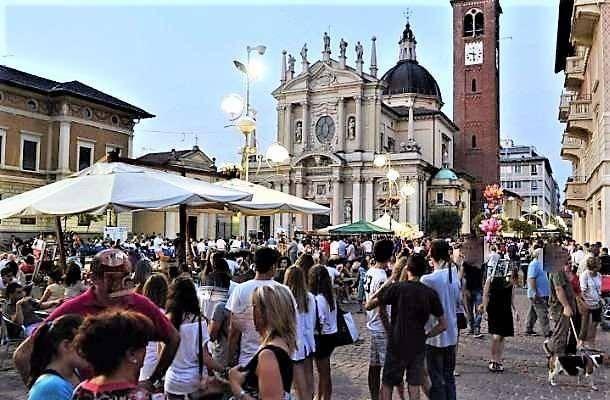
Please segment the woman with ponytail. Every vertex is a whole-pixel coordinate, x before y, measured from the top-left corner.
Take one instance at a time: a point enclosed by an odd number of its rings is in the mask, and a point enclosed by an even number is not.
[[[83,320],[82,316],[74,315],[65,315],[52,322],[48,322],[40,326],[34,336],[33,349],[30,360],[30,373],[28,385],[30,389],[27,400],[70,400],[74,389],[79,383],[80,379],[76,370],[80,368],[87,368],[87,363],[79,355],[74,346],[73,341],[77,331]]]

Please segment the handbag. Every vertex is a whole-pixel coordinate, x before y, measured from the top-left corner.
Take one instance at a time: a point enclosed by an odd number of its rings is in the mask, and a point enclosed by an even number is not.
[[[343,311],[337,306],[337,331],[335,341],[335,345],[338,347],[353,344],[358,337],[357,329],[355,326],[353,318],[351,313]],[[355,336],[352,335],[352,330],[355,329]],[[351,331],[349,326],[352,325],[352,329]],[[351,321],[348,323],[347,321]]]
[[[194,392],[187,395],[188,400],[218,400],[224,397],[222,387],[214,387],[213,380],[203,376],[203,338],[201,314],[198,314],[198,369],[200,381],[200,387],[205,378],[209,381],[206,385],[206,389],[199,388]]]
[[[457,329],[460,330],[466,329],[468,327],[468,323],[467,319],[463,310],[463,306],[461,302],[461,298],[460,297],[458,305],[458,309],[456,313]],[[452,283],[452,266],[451,263],[448,267],[448,282],[449,282],[448,289],[449,291],[450,286]]]

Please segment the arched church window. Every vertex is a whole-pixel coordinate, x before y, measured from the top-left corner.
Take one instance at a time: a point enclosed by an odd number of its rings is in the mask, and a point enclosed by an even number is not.
[[[471,91],[473,92],[477,92],[477,84],[476,79],[472,79],[471,86]]]
[[[479,36],[484,34],[484,16],[483,12],[479,9],[475,9],[473,8],[466,13],[464,17],[463,24],[463,35],[466,37],[472,37]]]
[[[472,148],[476,148],[477,146],[477,140],[476,135],[472,135],[471,142],[471,146]]]

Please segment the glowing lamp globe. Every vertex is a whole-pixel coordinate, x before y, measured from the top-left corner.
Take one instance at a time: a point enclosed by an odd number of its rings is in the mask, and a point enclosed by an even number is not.
[[[397,180],[398,180],[399,176],[400,176],[398,171],[392,168],[390,168],[387,173],[386,176],[387,177],[389,181],[394,182]]]
[[[400,190],[400,195],[405,198],[408,198],[414,195],[416,190],[415,186],[411,184],[405,184],[407,185],[403,185]]]
[[[266,153],[266,158],[270,161],[274,163],[283,163],[289,159],[289,153],[287,149],[283,146],[276,142],[276,143],[271,144]]]
[[[227,114],[234,116],[239,115],[243,112],[244,104],[242,97],[237,94],[229,94],[222,99],[221,105],[221,109]]]
[[[385,156],[380,154],[381,155],[376,155],[373,161],[373,165],[376,167],[381,168],[385,166],[387,162],[387,160]]]
[[[252,133],[256,128],[256,122],[252,117],[246,116],[241,116],[236,122],[236,126],[242,133],[246,135]]]

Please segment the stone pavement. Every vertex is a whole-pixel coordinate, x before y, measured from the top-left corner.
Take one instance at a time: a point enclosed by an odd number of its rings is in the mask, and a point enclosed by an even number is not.
[[[490,343],[488,336],[478,340],[468,336],[462,336],[458,352],[457,369],[460,375],[456,379],[459,400],[499,399],[540,400],[593,400],[610,399],[610,371],[606,366],[596,372],[595,381],[600,391],[594,392],[584,385],[578,386],[575,378],[562,376],[559,380],[561,386],[551,387],[547,384],[545,359],[541,345],[543,339],[539,337],[527,337],[522,334],[525,322],[517,323],[518,336],[507,339],[505,353],[505,365],[506,371],[502,374],[493,374],[488,372],[487,365]],[[337,349],[332,360],[333,388],[333,399],[342,400],[353,400],[368,399],[367,375],[369,340],[365,326],[363,314],[354,314],[364,340],[358,344]],[[25,391],[14,370],[0,370],[0,400],[25,400]],[[521,321],[525,320],[527,309],[527,300],[522,293],[516,298]],[[610,333],[600,331],[598,348],[606,350],[610,347]],[[4,359],[5,355],[0,352],[0,356]]]

